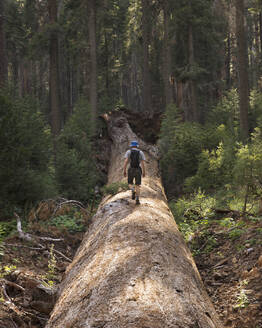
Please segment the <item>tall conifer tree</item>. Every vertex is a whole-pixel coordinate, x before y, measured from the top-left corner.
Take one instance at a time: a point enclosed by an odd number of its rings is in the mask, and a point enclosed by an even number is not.
[[[245,23],[244,0],[235,0],[236,16],[236,26],[237,48],[237,54],[238,74],[239,84],[238,88],[239,94],[240,118],[240,126],[242,139],[245,140],[248,138],[249,130],[248,118],[249,98],[248,70],[248,66],[247,45],[246,38]]]

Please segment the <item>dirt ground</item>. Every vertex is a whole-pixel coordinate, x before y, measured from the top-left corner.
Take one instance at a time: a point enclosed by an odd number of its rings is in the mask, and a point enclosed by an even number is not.
[[[196,237],[194,248],[198,245],[201,252],[195,257],[195,260],[207,290],[224,325],[229,328],[262,328],[262,220],[259,219],[255,222],[236,217],[235,222],[242,222],[242,228],[237,230],[230,227],[222,227],[216,221],[208,229],[208,234],[215,241],[215,245],[209,247],[205,253],[204,249],[208,246],[207,238]]]

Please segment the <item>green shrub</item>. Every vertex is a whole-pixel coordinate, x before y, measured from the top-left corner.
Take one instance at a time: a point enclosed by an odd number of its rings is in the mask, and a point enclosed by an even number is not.
[[[76,218],[75,216],[71,215],[61,215],[56,217],[55,217],[51,220],[48,223],[48,225],[57,227],[58,229],[62,230],[66,230],[70,232],[71,233],[81,232],[85,231],[85,227],[80,217]]]
[[[7,237],[16,231],[17,231],[17,225],[16,220],[14,220],[10,221],[0,222],[0,242],[1,242]]]
[[[232,139],[226,130],[225,125],[221,125],[217,127],[215,134],[218,139],[219,135],[220,140],[217,146],[209,150],[208,149],[202,150],[199,158],[197,171],[195,175],[187,178],[185,182],[186,190],[190,191],[199,188],[208,191],[218,190],[220,187],[224,188],[225,185],[229,185],[232,181],[232,172],[235,160],[235,146],[234,139]]]
[[[111,183],[113,184],[103,186],[101,189],[104,195],[114,195],[121,191],[124,191],[129,189],[128,184],[124,182],[118,182],[114,183]]]
[[[248,183],[252,185],[262,187],[262,132],[260,128],[255,128],[254,132],[251,135],[251,143],[244,145],[239,143],[237,148],[236,161],[234,169],[234,175],[236,183],[240,185],[245,185]]]
[[[15,206],[22,207],[28,203],[30,204],[47,197],[51,197],[55,192],[54,183],[50,167],[50,158],[52,158],[52,146],[50,132],[39,110],[38,104],[32,98],[11,98],[8,93],[0,92],[0,146],[1,150],[0,155],[0,195],[1,193],[0,205],[1,211],[13,212]]]
[[[234,229],[229,232],[229,237],[230,239],[235,240],[241,237],[245,232],[244,230],[237,228]]]
[[[199,190],[198,192],[193,195],[189,198],[181,198],[175,202],[173,201],[169,203],[170,208],[178,225],[179,229],[183,235],[186,240],[190,240],[191,236],[199,229],[204,226],[208,227],[210,223],[210,218],[214,217],[214,209],[216,202],[214,198],[206,195]]]
[[[90,106],[83,98],[77,105],[74,112],[66,124],[59,138],[58,143],[57,159],[56,178],[60,194],[67,199],[75,199],[86,202],[93,196],[93,190],[96,184],[101,183],[101,176],[96,166],[96,158],[95,154],[97,150],[92,148],[92,132],[90,116]]]
[[[185,179],[186,178],[195,174],[197,169],[198,158],[204,146],[206,140],[204,131],[200,124],[186,122],[182,124],[182,119],[177,108],[173,105],[168,107],[162,122],[159,144],[162,155],[160,163],[162,174],[163,182],[168,192],[178,193],[182,187]]]
[[[225,125],[228,132],[233,136],[237,139],[239,134],[239,98],[238,93],[236,89],[232,89],[225,93],[225,94],[221,99],[219,103],[210,111],[208,119],[209,122],[215,122],[216,126]]]

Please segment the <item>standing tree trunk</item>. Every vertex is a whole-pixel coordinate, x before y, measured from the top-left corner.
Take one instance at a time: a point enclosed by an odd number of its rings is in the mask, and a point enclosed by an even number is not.
[[[50,44],[50,48],[49,52],[50,56],[49,89],[50,96],[51,118],[51,127],[55,145],[56,145],[55,139],[59,134],[61,127],[61,115],[59,99],[60,98],[59,93],[59,49],[58,42],[57,19],[57,0],[48,0],[48,4],[50,23],[51,27]],[[56,152],[56,146],[55,149]]]
[[[206,292],[192,257],[177,227],[167,203],[159,175],[157,156],[157,149],[153,146],[148,146],[133,133],[122,112],[114,112],[111,116],[103,115],[107,121],[109,133],[113,143],[112,148],[108,180],[109,184],[123,181],[123,156],[131,140],[138,140],[141,148],[146,156],[146,176],[143,180],[140,200],[142,205],[138,206],[131,199],[130,191],[119,191],[114,195],[108,195],[103,199],[87,233],[73,261],[67,271],[59,293],[59,297],[46,328],[63,328],[67,327],[82,328],[100,327],[113,328],[152,328],[177,327],[190,328],[196,327],[211,328],[223,328]]]
[[[90,71],[90,95],[91,111],[91,115],[93,131],[94,133],[96,129],[97,109],[97,63],[96,40],[96,21],[95,4],[95,0],[88,0],[88,28],[90,48],[90,60],[91,64]]]
[[[248,72],[248,64],[247,47],[245,27],[244,1],[245,0],[235,0],[236,16],[236,27],[237,49],[237,54],[238,74],[239,84],[238,91],[239,95],[240,117],[240,130],[241,136],[244,141],[247,140],[249,133],[248,115],[249,101],[249,95]]]
[[[260,60],[262,60],[262,8],[260,9],[259,18],[259,32],[260,48]]]
[[[163,56],[163,77],[164,81],[165,97],[165,102],[166,106],[170,104],[174,103],[173,94],[173,90],[171,82],[170,84],[171,70],[171,53],[170,49],[169,30],[169,26],[170,14],[168,4],[169,2],[165,0],[163,4],[164,22],[164,37],[163,44],[164,42],[162,58]]]
[[[143,85],[142,88],[143,94],[142,92],[143,111],[152,111],[152,103],[151,82],[150,72],[149,57],[149,49],[150,39],[149,35],[150,25],[149,18],[150,20],[150,14],[149,10],[150,6],[149,0],[142,0],[142,30],[143,52],[143,60],[142,81]]]
[[[197,105],[196,85],[194,78],[190,78],[189,83],[190,92],[191,98],[192,118],[193,121],[198,122],[199,120],[199,115]],[[194,49],[193,30],[192,25],[193,24],[189,23],[188,32],[188,44],[189,62],[189,66],[191,71],[194,66],[194,60],[195,62],[194,55]]]
[[[0,87],[4,86],[6,84],[7,80],[8,71],[7,70],[7,64],[6,45],[5,35],[4,26],[4,5],[5,0],[0,0]]]
[[[227,36],[227,48],[225,61],[226,81],[226,86],[228,90],[231,88],[231,35],[230,31],[228,31]]]

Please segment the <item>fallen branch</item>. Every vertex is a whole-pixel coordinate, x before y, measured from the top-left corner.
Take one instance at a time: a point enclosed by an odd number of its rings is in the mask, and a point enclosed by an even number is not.
[[[18,327],[14,321],[12,317],[10,319],[15,328],[19,328]]]
[[[17,229],[19,236],[20,239],[28,241],[38,246],[41,250],[45,249],[49,250],[47,247],[39,243],[36,239],[40,239],[46,241],[60,241],[63,239],[56,239],[45,237],[39,237],[31,235],[27,233],[24,233],[22,229],[21,220],[17,213],[14,213],[15,216],[17,220]],[[55,249],[53,249],[54,252],[62,257],[66,260],[70,262],[72,262],[72,260],[65,255],[59,251]]]
[[[6,285],[5,281],[2,280],[0,283],[2,288],[4,299],[5,297],[6,301],[5,303],[9,306],[9,308],[12,310],[17,314],[20,315],[22,315],[22,313],[17,306],[13,303],[6,290]]]
[[[36,247],[32,247],[24,245],[18,244],[11,244],[3,242],[3,245],[6,246],[16,247],[21,248],[25,248],[33,250],[41,250],[44,248]]]
[[[17,213],[14,213],[15,216],[17,221],[17,229],[19,236],[19,238],[27,241],[31,242],[33,241],[33,237],[29,234],[28,233],[24,233],[22,229],[21,220]]]
[[[74,205],[80,208],[86,212],[88,214],[90,214],[86,209],[82,203],[78,201],[74,200],[63,200],[62,202],[57,205],[52,215],[52,217],[54,217],[56,213],[62,206],[70,204]]]
[[[1,280],[0,278],[0,280],[2,284],[3,287],[3,284],[8,285],[20,290],[20,291],[24,292],[25,290],[23,287],[15,283],[2,278]]]
[[[54,252],[62,257],[66,260],[71,263],[72,261],[73,260],[69,258],[59,251],[55,249],[53,249]]]

